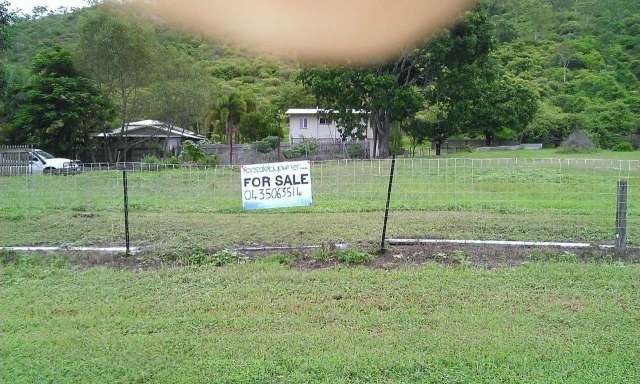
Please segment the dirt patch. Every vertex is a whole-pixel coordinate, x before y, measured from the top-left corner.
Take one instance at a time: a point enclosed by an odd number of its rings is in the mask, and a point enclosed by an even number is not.
[[[205,248],[176,250],[164,255],[146,251],[132,257],[124,254],[85,251],[43,252],[44,255],[62,255],[70,262],[84,270],[96,267],[105,267],[137,271],[176,267],[200,265],[223,265],[233,263],[253,262],[259,259],[268,259],[304,271],[358,265],[379,269],[393,269],[409,266],[417,266],[427,263],[435,263],[451,266],[468,266],[488,269],[518,266],[526,262],[603,262],[620,261],[632,263],[640,263],[640,252],[636,248],[621,254],[612,249],[590,248],[570,248],[465,244],[426,244],[390,246],[383,255],[376,254],[376,245],[372,243],[360,243],[349,245],[325,245],[321,247],[238,247],[233,251]],[[366,260],[358,263],[340,262],[336,254],[342,249],[350,249],[370,255]],[[221,252],[231,253],[220,258]]]

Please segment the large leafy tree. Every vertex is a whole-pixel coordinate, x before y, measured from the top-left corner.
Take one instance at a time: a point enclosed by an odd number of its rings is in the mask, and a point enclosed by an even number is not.
[[[145,91],[145,95],[142,101],[148,107],[146,113],[150,116],[167,124],[171,127],[178,127],[199,131],[204,122],[208,107],[211,103],[211,94],[209,84],[201,80],[207,76],[202,67],[191,58],[172,47],[170,48],[160,49],[161,60],[157,60],[157,64],[154,70],[155,75],[152,84]]]
[[[0,3],[0,52],[6,51],[8,47],[10,39],[9,38],[10,25],[15,19],[15,15],[9,8],[9,2],[5,0],[1,0]]]
[[[80,33],[80,41],[77,58],[82,70],[96,80],[100,86],[117,104],[121,130],[120,139],[122,143],[124,160],[126,160],[130,144],[127,138],[127,126],[135,115],[140,109],[140,90],[149,83],[152,78],[154,65],[154,42],[150,31],[141,21],[105,6],[92,13],[83,21]],[[109,156],[113,153],[109,150]]]
[[[458,89],[460,83],[452,73],[463,73],[460,69],[486,56],[494,44],[491,27],[486,14],[480,7],[465,14],[450,28],[442,32],[432,41],[416,49],[406,50],[395,60],[373,68],[315,68],[304,71],[300,77],[303,84],[313,91],[320,105],[332,111],[337,122],[349,133],[356,127],[361,118],[357,112],[364,110],[370,114],[370,121],[374,131],[374,138],[379,147],[379,156],[389,155],[389,135],[392,124],[402,122],[413,117],[423,106],[425,93],[429,102],[443,106],[452,105],[455,94],[450,89],[455,85]],[[445,114],[451,119],[449,124],[440,124],[442,133],[455,126],[452,119],[457,118],[462,119],[454,110]]]
[[[73,65],[71,54],[59,46],[39,52],[34,59],[32,67],[33,75],[30,83],[21,92],[23,97],[9,122],[9,137],[13,143],[31,143],[59,154],[74,157],[86,155],[92,144],[92,134],[101,130],[110,118],[113,110],[111,103],[99,90],[93,81],[80,75]]]
[[[467,90],[467,98],[463,103],[468,110],[464,131],[471,136],[483,136],[485,140],[485,145],[490,146],[499,133],[507,133],[511,136],[518,137],[533,119],[538,110],[538,96],[526,82],[504,74],[501,68],[493,60],[488,60],[478,67],[475,72],[475,81],[471,82]]]

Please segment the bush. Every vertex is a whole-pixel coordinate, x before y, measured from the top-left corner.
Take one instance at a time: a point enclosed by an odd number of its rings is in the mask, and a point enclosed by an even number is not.
[[[270,136],[254,143],[254,146],[258,152],[266,154],[270,153],[278,148],[280,142],[280,138],[276,136]]]
[[[622,152],[629,152],[634,151],[634,149],[631,143],[627,141],[621,141],[611,148],[613,151]]]
[[[164,163],[167,164],[172,165],[176,165],[180,164],[180,162],[178,158],[174,155],[173,155],[167,159],[165,159]]]
[[[288,159],[292,159],[302,157],[306,157],[311,156],[316,154],[319,148],[318,144],[312,140],[305,140],[300,143],[295,145],[290,148],[284,151],[283,152],[284,157]]]
[[[219,161],[218,155],[214,154],[215,155],[210,155],[205,157],[200,163],[200,164],[209,166],[214,167],[215,167],[218,165],[218,161]]]
[[[239,261],[240,257],[237,252],[225,249],[217,252],[211,256],[212,263],[217,266],[222,266]]]
[[[198,143],[194,143],[193,141],[188,140],[184,142],[181,155],[182,160],[186,162],[190,162],[199,163],[206,160],[206,155],[201,147]]]
[[[592,139],[581,131],[576,129],[570,136],[562,142],[560,152],[565,153],[576,153],[593,152],[596,148],[596,147]]]
[[[350,158],[354,159],[358,158],[359,159],[364,158],[366,153],[365,150],[362,145],[358,144],[348,144],[346,149],[347,153]]]
[[[145,164],[157,164],[161,163],[160,159],[156,156],[154,155],[147,154],[143,156],[142,162]]]
[[[347,250],[336,250],[335,255],[336,259],[340,262],[350,264],[360,264],[365,263],[371,260],[373,258],[370,254],[351,249]]]

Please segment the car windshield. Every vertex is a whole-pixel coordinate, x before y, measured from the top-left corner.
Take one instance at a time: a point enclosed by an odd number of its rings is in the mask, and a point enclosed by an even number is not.
[[[35,152],[37,155],[44,159],[51,159],[55,158],[54,156],[44,151],[39,150]]]

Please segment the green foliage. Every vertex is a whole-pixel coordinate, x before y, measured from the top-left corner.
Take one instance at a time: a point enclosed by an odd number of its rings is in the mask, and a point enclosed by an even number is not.
[[[228,249],[224,249],[215,253],[211,257],[212,263],[217,266],[222,266],[227,265],[233,263],[237,263],[240,259],[240,255],[236,252]]]
[[[364,147],[360,144],[350,143],[351,144],[347,144],[346,148],[347,154],[349,158],[356,159],[361,159],[366,157],[366,151]]]
[[[391,129],[389,141],[389,150],[391,155],[396,155],[396,156],[404,154],[403,141],[403,136],[402,131],[399,124],[393,124]]]
[[[110,102],[100,91],[93,81],[81,76],[74,67],[70,53],[58,46],[40,51],[33,60],[32,69],[33,76],[30,83],[21,90],[22,98],[16,101],[16,109],[11,113],[5,134],[12,143],[31,143],[60,155],[75,157],[90,149],[92,142],[91,134],[101,130],[113,115],[113,108]]]
[[[318,143],[314,140],[306,139],[294,145],[293,145],[288,149],[283,151],[284,157],[288,159],[293,159],[301,157],[307,157],[312,156],[316,154],[319,148]]]
[[[269,136],[254,143],[256,150],[261,153],[267,154],[272,152],[277,149],[280,144],[280,137],[276,136]]]
[[[363,264],[372,260],[374,258],[370,254],[353,249],[349,249],[345,250],[335,250],[335,257],[339,262],[349,264]]]
[[[267,138],[268,137],[280,137],[279,127],[276,123],[275,119],[263,113],[256,111],[243,114],[240,118],[239,123],[239,131],[243,140],[248,141],[255,141]]]
[[[200,163],[206,160],[207,157],[202,148],[199,144],[194,142],[190,140],[187,140],[183,143],[181,157],[183,161],[189,162]]]
[[[610,148],[614,151],[621,152],[629,152],[634,151],[634,149],[631,143],[627,141],[621,141],[612,148]]]
[[[327,250],[323,249],[318,249],[311,254],[311,258],[316,261],[321,262],[326,262],[332,259],[333,257],[332,253]]]
[[[178,157],[174,155],[171,156],[165,160],[165,163],[171,165],[176,165],[180,164],[180,161]]]
[[[143,156],[142,162],[145,164],[157,164],[161,163],[161,161],[158,157],[154,155],[147,154]]]
[[[2,0],[0,3],[0,52],[6,51],[10,44],[10,25],[15,21],[15,15],[9,8],[10,5],[8,1]]]

